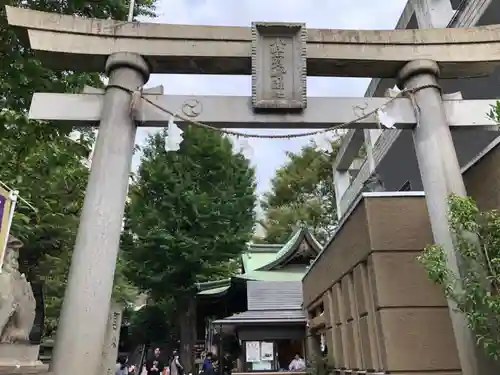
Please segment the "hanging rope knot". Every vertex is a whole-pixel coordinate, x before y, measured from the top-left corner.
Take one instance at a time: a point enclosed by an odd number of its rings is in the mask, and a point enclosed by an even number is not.
[[[106,86],[106,90],[113,88],[121,90],[126,92],[131,95],[131,99],[129,107],[129,113],[131,117],[135,122],[140,121],[141,109],[141,105],[143,97],[143,87],[139,87],[135,89],[131,89],[121,85],[115,84],[110,84]]]
[[[139,87],[131,93],[131,98],[130,107],[129,111],[132,118],[136,122],[140,120],[141,107],[143,92],[143,88]]]
[[[423,89],[428,88],[431,86],[431,85],[425,85],[425,86],[418,87],[414,89],[412,89],[404,90],[404,97],[408,98],[410,100],[415,117],[416,121],[416,125],[419,126],[420,122],[420,107],[419,107],[415,97],[415,93]],[[432,88],[433,87],[436,85],[432,85]]]

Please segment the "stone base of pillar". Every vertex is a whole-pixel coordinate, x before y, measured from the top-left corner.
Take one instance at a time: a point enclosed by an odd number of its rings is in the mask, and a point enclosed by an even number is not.
[[[48,365],[38,360],[39,349],[39,345],[32,345],[28,343],[17,343],[9,344],[5,343],[0,345],[0,375],[38,374],[48,373]]]

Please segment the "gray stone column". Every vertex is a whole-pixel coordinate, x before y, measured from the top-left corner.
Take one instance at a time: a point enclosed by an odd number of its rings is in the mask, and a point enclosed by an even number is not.
[[[305,358],[309,364],[317,361],[318,359],[322,357],[320,340],[318,336],[316,331],[306,327],[306,343]]]
[[[439,71],[438,65],[434,61],[424,60],[410,62],[402,68],[398,76],[400,88],[414,89],[420,87],[427,87],[417,91],[414,95],[419,121],[413,132],[414,143],[423,185],[434,239],[436,243],[442,245],[446,252],[448,269],[459,275],[458,261],[453,247],[452,236],[449,228],[447,215],[448,211],[447,201],[449,194],[454,193],[463,197],[466,193],[457,157],[442,102],[441,94],[437,82]],[[478,362],[474,335],[468,327],[465,316],[456,310],[456,306],[452,301],[448,301],[451,319],[463,375],[476,375],[481,373],[478,368]]]
[[[130,114],[131,94],[122,89],[110,87],[105,94],[101,120],[74,251],[56,339],[56,345],[51,370],[56,375],[66,375],[70,373],[100,374],[102,353],[112,291],[121,230],[137,127]],[[141,56],[131,53],[116,53],[108,58],[105,71],[109,78],[109,85],[120,85],[133,90],[142,87],[149,77],[149,69],[147,63]]]

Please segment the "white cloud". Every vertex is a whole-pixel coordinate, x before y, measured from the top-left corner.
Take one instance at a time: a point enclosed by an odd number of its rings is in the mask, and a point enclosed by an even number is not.
[[[159,0],[157,11],[159,17],[151,22],[183,24],[238,26],[248,26],[254,21],[306,22],[308,28],[359,29],[393,29],[407,0],[385,0],[381,1],[365,0],[194,0]],[[167,94],[192,95],[250,95],[251,89],[250,77],[246,76],[159,75],[153,75],[147,86],[163,85]],[[253,139],[249,141],[253,150],[252,162],[257,168],[258,189],[260,193],[266,191],[275,170],[286,161],[285,151],[298,151],[301,146],[307,143],[309,139],[279,140]],[[363,96],[369,80],[349,78],[315,78],[308,78],[308,96]],[[141,144],[151,129],[140,129],[137,141]],[[276,133],[271,130],[267,133]]]

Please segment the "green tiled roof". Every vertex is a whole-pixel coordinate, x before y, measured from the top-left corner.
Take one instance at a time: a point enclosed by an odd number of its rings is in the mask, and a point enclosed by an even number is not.
[[[280,258],[291,250],[296,245],[299,240],[299,239],[303,233],[303,230],[297,230],[288,241],[276,255],[276,259]]]
[[[301,281],[307,270],[305,265],[301,267],[281,269],[275,269],[287,265],[287,262],[295,253],[304,239],[318,254],[321,250],[321,246],[310,233],[306,227],[302,227],[297,230],[285,244],[253,244],[249,245],[248,250],[241,255],[241,259],[244,273],[232,276],[236,279],[261,281]],[[216,295],[224,292],[230,288],[231,279],[225,279],[196,284],[199,290],[198,295]]]
[[[274,259],[255,270],[264,271],[269,271],[278,266],[282,266],[290,257],[294,255],[302,241],[306,240],[318,255],[321,251],[322,247],[306,227],[302,226],[300,229],[295,232],[287,242],[276,255]]]
[[[219,280],[197,283],[196,286],[199,291],[204,291],[218,288],[223,287],[230,286],[231,280],[230,278],[226,278],[228,279],[223,279]]]
[[[273,252],[265,252],[257,253],[249,252],[243,253],[241,257],[244,269],[246,272],[250,272],[267,264],[274,260],[276,257],[277,251]]]
[[[281,270],[273,271],[258,271],[260,270],[252,271],[244,274],[233,276],[236,278],[248,280],[263,281],[301,281],[304,275],[305,275],[306,269],[299,269],[292,271],[279,271]]]
[[[198,295],[214,295],[222,293],[226,291],[230,288],[230,285],[226,285],[228,286],[224,286],[211,289],[203,290],[199,292],[198,291]]]
[[[271,262],[275,259],[277,254],[282,248],[285,244],[250,244],[247,251],[242,254],[241,256],[244,272],[249,272],[266,265]]]

